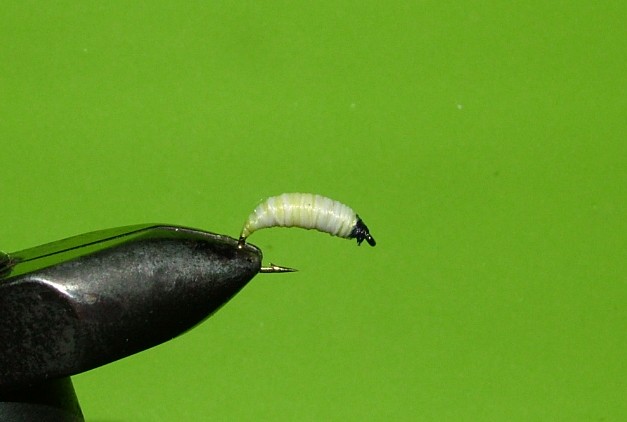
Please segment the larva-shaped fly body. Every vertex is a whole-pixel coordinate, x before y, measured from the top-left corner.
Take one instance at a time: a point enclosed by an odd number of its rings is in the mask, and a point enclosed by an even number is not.
[[[314,229],[331,235],[349,239],[356,238],[359,246],[365,239],[372,247],[376,244],[367,227],[356,213],[348,206],[321,195],[305,193],[286,193],[268,198],[257,206],[248,218],[242,230],[239,240],[240,246],[244,244],[247,237],[257,230],[270,227],[298,227],[306,229]]]

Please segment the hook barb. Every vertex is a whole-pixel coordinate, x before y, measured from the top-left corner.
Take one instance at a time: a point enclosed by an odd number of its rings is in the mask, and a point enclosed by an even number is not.
[[[260,271],[258,272],[263,273],[281,273],[294,272],[298,271],[297,269],[286,267],[279,266],[271,263],[266,267],[261,267]]]

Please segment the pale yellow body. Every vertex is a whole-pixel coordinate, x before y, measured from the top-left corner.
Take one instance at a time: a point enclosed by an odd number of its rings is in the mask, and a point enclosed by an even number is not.
[[[298,227],[308,229],[313,229],[328,233],[335,236],[346,238],[350,235],[357,223],[357,215],[351,208],[339,202],[317,194],[301,193],[285,193],[278,196],[270,197],[258,205],[248,218],[241,232],[240,239],[244,239],[257,230],[270,227]]]

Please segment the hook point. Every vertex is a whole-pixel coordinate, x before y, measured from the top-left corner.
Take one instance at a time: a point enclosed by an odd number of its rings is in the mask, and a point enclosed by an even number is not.
[[[299,270],[293,268],[280,266],[270,263],[269,266],[265,267],[261,267],[260,271],[258,272],[263,273],[280,273],[295,272]]]

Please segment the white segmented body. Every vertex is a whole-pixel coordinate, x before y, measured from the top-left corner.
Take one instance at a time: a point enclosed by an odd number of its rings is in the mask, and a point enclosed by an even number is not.
[[[313,229],[343,238],[349,238],[357,224],[358,217],[354,211],[348,206],[321,195],[305,193],[285,193],[278,196],[268,198],[257,206],[248,218],[240,235],[240,239],[245,239],[255,231],[264,228],[279,226],[284,227],[298,227],[306,229]]]

